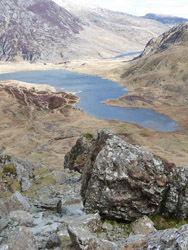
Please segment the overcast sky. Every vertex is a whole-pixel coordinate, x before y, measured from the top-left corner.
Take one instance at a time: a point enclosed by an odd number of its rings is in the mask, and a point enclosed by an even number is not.
[[[154,13],[168,15],[178,16],[188,18],[188,0],[87,0],[71,0],[74,2],[82,2],[86,1],[88,5],[89,3],[97,5],[108,9],[120,11],[135,15],[144,15],[147,13]]]

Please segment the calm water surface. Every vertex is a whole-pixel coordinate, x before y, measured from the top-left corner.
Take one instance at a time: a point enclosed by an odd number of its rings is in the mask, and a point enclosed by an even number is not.
[[[106,58],[107,59],[115,59],[124,57],[128,56],[137,55],[141,54],[143,51],[139,51],[137,52],[130,52],[125,54],[121,54],[114,57]]]
[[[4,74],[0,74],[0,80],[8,80],[12,79],[32,83],[47,84],[55,87],[58,91],[62,90],[70,92],[81,92],[75,95],[81,97],[80,101],[76,106],[81,109],[87,113],[98,118],[119,120],[127,122],[134,123],[146,128],[151,128],[165,132],[174,131],[178,128],[177,124],[172,120],[168,117],[160,114],[150,109],[132,108],[111,107],[101,103],[103,101],[110,99],[115,99],[127,93],[122,86],[114,82],[94,76],[90,76],[82,74],[74,73],[62,70],[52,70],[48,71],[40,71],[20,72]]]

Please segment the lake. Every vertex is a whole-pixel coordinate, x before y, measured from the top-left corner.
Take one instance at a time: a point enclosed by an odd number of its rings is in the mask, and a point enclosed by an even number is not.
[[[108,106],[100,102],[110,99],[115,99],[129,92],[124,90],[125,88],[116,83],[99,77],[82,74],[74,73],[62,70],[50,70],[46,71],[38,71],[20,72],[4,74],[0,74],[0,80],[17,80],[25,82],[32,83],[47,84],[55,87],[58,91],[79,92],[81,93],[75,94],[80,97],[80,101],[76,106],[81,109],[88,114],[99,118],[111,120],[119,120],[131,123],[135,123],[145,128],[150,128],[161,131],[166,132],[174,131],[178,129],[178,125],[172,120],[167,116],[158,113],[150,109],[136,108],[125,108]]]
[[[128,56],[139,55],[144,51],[140,51],[136,52],[130,52],[125,54],[121,54],[114,57],[106,58],[104,59],[115,59],[124,57]]]

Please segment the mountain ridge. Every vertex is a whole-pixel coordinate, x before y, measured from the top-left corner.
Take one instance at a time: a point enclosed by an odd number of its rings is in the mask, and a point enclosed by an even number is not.
[[[170,26],[176,26],[182,23],[183,22],[188,21],[188,19],[181,17],[167,15],[163,15],[151,13],[147,13],[143,18],[144,18],[150,19],[158,21],[164,24],[166,24]]]
[[[80,19],[80,20],[83,25],[83,29],[77,37],[77,38],[70,46],[70,50],[66,53],[65,57],[69,58],[73,57],[77,59],[84,58],[89,58],[93,57],[98,58],[106,58],[123,54],[130,52],[142,51],[147,41],[152,38],[155,37],[169,29],[169,27],[154,20],[150,20],[135,16],[130,15],[126,13],[115,11],[110,10],[98,7],[89,7],[88,5],[84,6],[77,4],[73,4],[72,1],[53,0],[58,4],[63,7],[65,7],[75,16]],[[80,50],[78,54],[77,47],[80,46]]]
[[[31,62],[44,62],[61,63],[69,60],[91,58],[106,58],[130,52],[143,50],[145,43],[150,39],[157,36],[167,30],[167,26],[155,21],[132,16],[125,13],[111,11],[99,8],[91,9],[85,6],[77,7],[72,4],[63,1],[61,7],[51,0],[30,0],[26,2],[23,0],[3,0],[0,9],[0,60],[5,61],[20,61],[25,60]]]

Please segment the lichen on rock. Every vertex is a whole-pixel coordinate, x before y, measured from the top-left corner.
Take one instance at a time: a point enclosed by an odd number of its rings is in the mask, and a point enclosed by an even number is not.
[[[98,212],[102,217],[119,220],[132,221],[145,215],[150,216],[156,214],[160,214],[169,217],[185,217],[188,213],[187,176],[187,167],[179,169],[173,164],[137,146],[129,144],[123,141],[111,132],[104,130],[99,130],[97,137],[92,139],[87,146],[83,137],[78,140],[76,144],[71,151],[66,157],[70,161],[65,161],[66,167],[77,170],[77,165],[78,160],[83,173],[82,178],[82,185],[81,192],[86,212]]]

